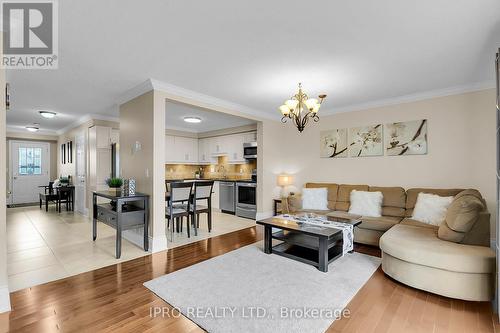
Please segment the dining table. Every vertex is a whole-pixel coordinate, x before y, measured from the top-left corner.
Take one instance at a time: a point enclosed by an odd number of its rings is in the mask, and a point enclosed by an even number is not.
[[[42,185],[37,187],[44,189],[44,194],[40,193],[41,196],[49,196],[54,195],[52,198],[56,200],[56,207],[59,213],[61,212],[61,201],[63,198],[61,194],[63,190],[64,191],[69,189],[69,195],[67,199],[68,200],[67,205],[67,210],[74,211],[74,207],[75,187],[74,185],[67,185],[53,186],[51,190],[55,191],[55,195],[48,192],[51,187],[48,185]],[[45,206],[47,212],[48,210],[48,201],[51,201],[51,198],[47,197],[45,200]],[[41,205],[41,198],[40,196],[40,207]]]

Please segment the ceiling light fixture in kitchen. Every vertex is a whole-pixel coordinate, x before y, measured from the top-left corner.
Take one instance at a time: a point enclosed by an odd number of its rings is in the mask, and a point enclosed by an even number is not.
[[[188,116],[183,118],[185,122],[192,123],[199,123],[203,120],[201,118],[197,117]]]

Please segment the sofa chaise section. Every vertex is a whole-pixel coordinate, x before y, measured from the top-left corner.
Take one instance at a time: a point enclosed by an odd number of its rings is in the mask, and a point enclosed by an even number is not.
[[[400,224],[393,227],[380,238],[380,247],[382,251],[382,268],[385,273],[396,280],[413,287],[449,297],[475,301],[490,301],[494,294],[495,278],[495,254],[489,247],[456,243],[439,239],[437,235],[437,227],[433,228],[404,224]]]

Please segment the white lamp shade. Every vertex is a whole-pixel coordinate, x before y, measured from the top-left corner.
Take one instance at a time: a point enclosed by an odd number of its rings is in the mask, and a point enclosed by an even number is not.
[[[298,101],[296,100],[291,99],[286,101],[285,100],[285,105],[291,110],[295,110],[298,104]]]
[[[293,177],[289,175],[283,174],[278,176],[278,186],[288,186],[292,184],[293,184]]]
[[[317,113],[319,111],[321,104],[320,105],[319,103],[315,105],[311,111],[315,113]]]
[[[306,107],[310,110],[312,111],[313,110],[315,106],[319,104],[317,99],[313,98],[311,98],[305,101],[305,103]]]
[[[289,110],[288,106],[285,105],[281,105],[279,108],[280,112],[285,116],[289,114],[290,112],[290,108]]]

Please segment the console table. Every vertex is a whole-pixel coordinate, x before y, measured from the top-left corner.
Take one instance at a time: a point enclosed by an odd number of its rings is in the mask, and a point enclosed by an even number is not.
[[[133,195],[126,195],[120,191],[93,191],[93,240],[95,241],[97,237],[97,221],[99,221],[115,229],[116,229],[116,258],[119,259],[121,255],[121,245],[122,231],[142,227],[144,228],[144,242],[143,246],[145,251],[148,251],[148,245],[149,241],[148,236],[149,195],[140,193],[136,193]],[[97,202],[98,197],[111,200],[109,203],[99,204]]]

